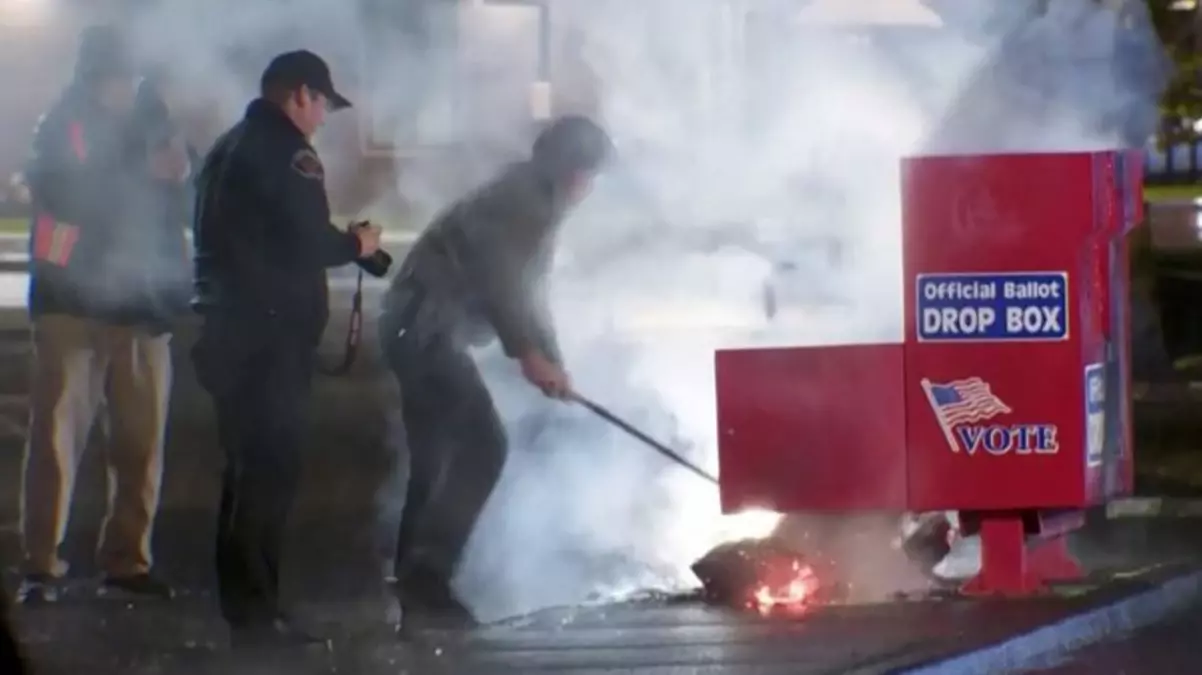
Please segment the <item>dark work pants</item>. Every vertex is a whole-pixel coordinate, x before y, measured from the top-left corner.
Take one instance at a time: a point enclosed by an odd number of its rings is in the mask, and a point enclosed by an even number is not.
[[[311,383],[315,345],[294,331],[290,334],[283,326],[246,326],[222,317],[208,317],[192,356],[200,380],[215,402],[220,443],[226,456],[215,550],[221,612],[233,628],[267,624],[280,616],[279,585],[281,556],[286,520],[294,500],[300,475],[300,450]]]
[[[480,514],[501,475],[507,452],[506,435],[490,394],[471,356],[445,338],[435,338],[418,348],[407,337],[392,333],[385,344],[388,361],[400,384],[406,438],[410,459],[405,503],[397,546],[397,579],[416,577],[443,587],[434,593],[449,592],[449,585]]]

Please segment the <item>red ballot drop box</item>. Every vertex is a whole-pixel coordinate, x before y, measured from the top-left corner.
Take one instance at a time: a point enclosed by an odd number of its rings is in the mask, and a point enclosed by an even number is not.
[[[902,160],[904,342],[895,344],[720,350],[716,355],[717,412],[722,502],[726,512],[763,507],[783,512],[900,511],[959,511],[963,528],[982,536],[982,570],[963,590],[975,593],[1025,593],[1041,589],[1046,581],[1076,578],[1081,572],[1062,535],[1083,522],[1083,509],[1130,493],[1133,479],[1131,443],[1128,233],[1142,218],[1142,159],[1138,151],[918,157]]]

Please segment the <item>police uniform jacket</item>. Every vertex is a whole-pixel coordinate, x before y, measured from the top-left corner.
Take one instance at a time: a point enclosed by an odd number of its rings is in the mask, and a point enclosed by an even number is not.
[[[318,341],[328,319],[328,289],[325,268],[353,262],[359,255],[358,238],[331,225],[322,164],[306,138],[277,105],[259,98],[248,106],[244,118],[218,140],[207,156],[197,182],[197,199],[194,211],[194,308],[203,314],[221,312],[253,329],[278,321],[300,338]]]
[[[553,260],[555,239],[567,205],[529,162],[512,165],[472,195],[451,206],[432,223],[411,249],[385,298],[385,325],[414,332],[418,341],[442,334],[461,344],[482,345],[498,337],[506,354],[516,358],[533,348],[557,363],[561,358],[547,303],[547,277]]]

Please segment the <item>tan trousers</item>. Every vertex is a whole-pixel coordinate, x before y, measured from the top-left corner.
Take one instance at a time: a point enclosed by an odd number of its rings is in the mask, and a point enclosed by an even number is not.
[[[153,336],[138,328],[112,325],[63,315],[46,315],[36,318],[33,329],[35,353],[29,436],[25,454],[22,499],[22,526],[26,573],[62,576],[68,567],[59,557],[59,549],[64,540],[76,475],[90,432],[102,404],[107,404],[109,433],[106,451],[108,506],[98,549],[98,562],[106,575],[125,576],[148,572],[151,566],[150,536],[159,500],[163,466],[163,447],[172,373],[168,334]]]

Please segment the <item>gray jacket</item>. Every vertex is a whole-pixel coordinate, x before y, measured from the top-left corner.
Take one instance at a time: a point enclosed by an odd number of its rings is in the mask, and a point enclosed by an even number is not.
[[[396,333],[404,331],[421,342],[442,335],[461,345],[482,345],[498,337],[507,356],[518,358],[533,348],[555,362],[562,360],[548,310],[547,277],[553,262],[556,233],[565,213],[565,203],[528,162],[508,166],[498,177],[448,208],[433,221],[411,249],[385,297],[381,325]]]

